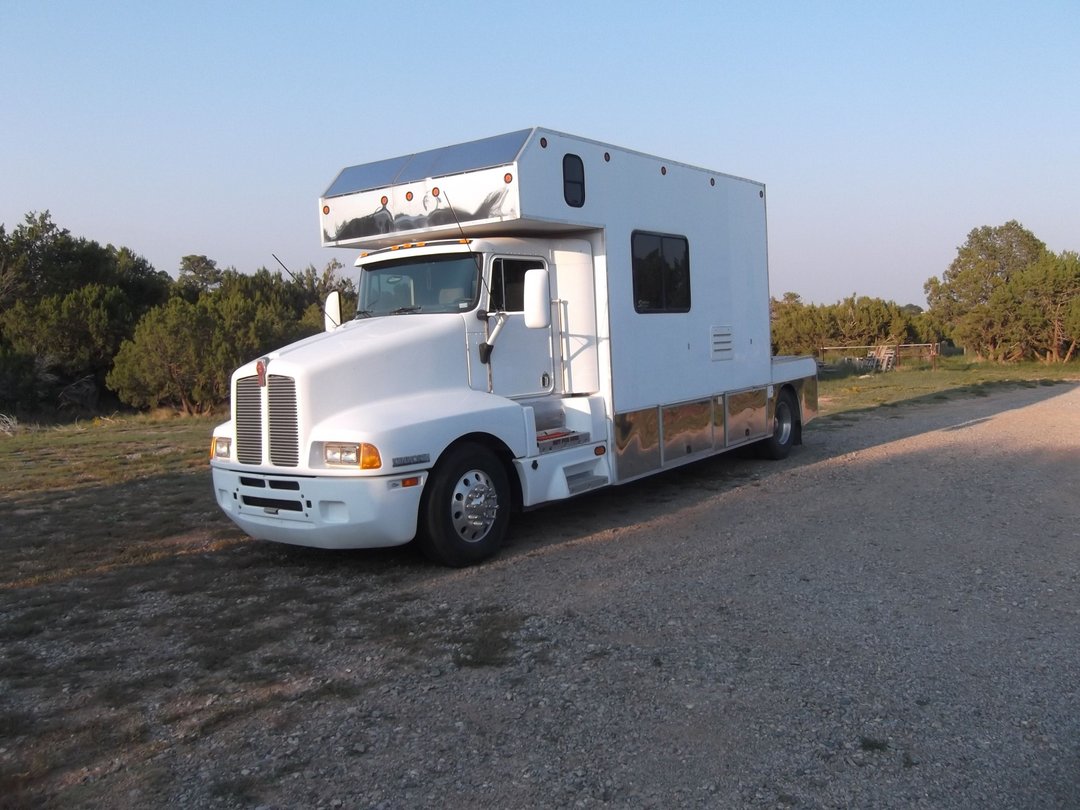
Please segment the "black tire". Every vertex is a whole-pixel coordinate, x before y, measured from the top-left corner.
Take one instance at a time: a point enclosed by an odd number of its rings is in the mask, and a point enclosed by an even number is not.
[[[425,488],[421,506],[418,539],[422,550],[429,558],[451,567],[461,567],[477,563],[495,554],[501,546],[507,530],[511,507],[510,488],[505,468],[494,453],[485,447],[477,444],[462,444],[447,451],[433,470]]]
[[[759,443],[758,447],[761,455],[767,459],[780,460],[786,458],[789,454],[794,443],[796,432],[797,404],[790,390],[784,389],[780,394],[775,404],[773,422],[773,433],[769,438]]]

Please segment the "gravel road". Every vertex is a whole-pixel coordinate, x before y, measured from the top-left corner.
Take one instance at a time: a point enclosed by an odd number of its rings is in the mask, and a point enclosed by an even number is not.
[[[59,805],[441,808],[474,807],[1080,808],[1080,385],[1015,388],[982,397],[889,408],[814,423],[787,462],[725,457],[523,515],[512,525],[513,543],[491,564],[456,572],[430,567],[405,550],[337,555],[247,542],[195,561],[208,579],[269,560],[263,618],[248,616],[226,638],[269,629],[290,640],[296,676],[245,688],[234,672],[204,701],[219,712],[192,733],[190,714],[163,711],[182,696],[186,675],[137,698],[148,723],[139,757],[119,749],[83,770],[54,771],[46,790],[25,795]],[[185,602],[157,588],[138,588],[133,614],[182,621]],[[300,579],[320,609],[289,608],[288,589]],[[141,647],[129,653],[135,671],[149,671],[156,659]],[[218,620],[227,627],[232,606],[217,601]],[[222,633],[222,667],[229,672],[229,643]]]

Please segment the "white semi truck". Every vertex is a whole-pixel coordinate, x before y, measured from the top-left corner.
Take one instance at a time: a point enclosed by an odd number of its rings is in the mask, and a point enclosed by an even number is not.
[[[752,443],[772,458],[784,458],[817,410],[816,364],[812,358],[771,357],[765,187],[759,183],[557,132],[536,128],[343,169],[320,200],[323,245],[359,248],[359,299],[356,317],[342,324],[337,296],[327,301],[327,330],[238,368],[231,381],[231,419],[214,430],[211,462],[217,502],[230,518],[254,538],[322,548],[379,547],[418,541],[431,557],[452,566],[476,563],[500,549],[512,511],[558,501],[608,485],[621,484]]]

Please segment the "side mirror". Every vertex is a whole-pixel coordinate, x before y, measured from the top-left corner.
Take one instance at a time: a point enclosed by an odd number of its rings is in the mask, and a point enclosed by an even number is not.
[[[548,271],[544,268],[534,268],[526,271],[524,282],[524,301],[525,323],[528,328],[547,328],[551,321],[551,300]]]
[[[324,331],[331,331],[339,326],[342,322],[341,311],[341,296],[339,291],[335,290],[330,293],[326,300],[324,308]]]

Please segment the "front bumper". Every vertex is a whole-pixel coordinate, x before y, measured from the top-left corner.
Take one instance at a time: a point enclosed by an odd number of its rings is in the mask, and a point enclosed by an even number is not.
[[[257,539],[304,546],[332,549],[369,548],[402,545],[415,537],[420,500],[427,473],[413,473],[407,476],[359,477],[295,476],[244,471],[214,466],[213,483],[219,506],[244,532]],[[406,486],[407,479],[419,480],[416,485]]]

